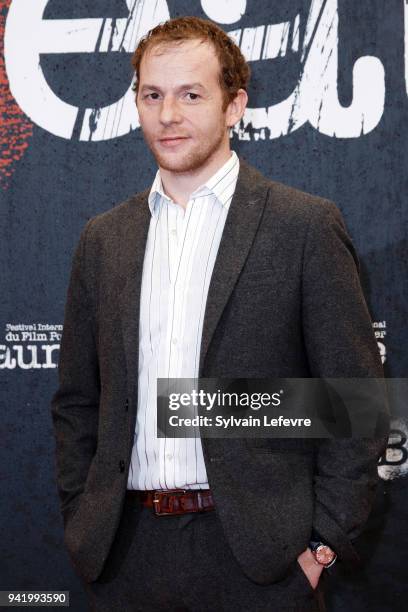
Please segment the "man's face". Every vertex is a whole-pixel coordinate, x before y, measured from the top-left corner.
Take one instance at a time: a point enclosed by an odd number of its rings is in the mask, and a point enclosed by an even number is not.
[[[222,110],[223,94],[218,78],[220,68],[219,61],[211,44],[197,40],[188,40],[179,44],[158,45],[147,51],[143,57],[140,68],[137,104],[140,122],[145,139],[159,166],[166,170],[178,173],[193,171],[206,166],[228,142],[227,113]]]

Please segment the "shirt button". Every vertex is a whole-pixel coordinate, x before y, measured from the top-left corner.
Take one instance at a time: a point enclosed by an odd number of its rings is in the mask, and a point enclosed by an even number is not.
[[[120,472],[124,472],[125,468],[125,462],[124,460],[120,460],[119,462],[119,466]]]
[[[177,338],[172,338],[172,342],[173,344],[177,344]]]
[[[176,229],[172,229],[174,230],[171,230],[171,234],[174,236],[178,235],[177,234],[177,230]]]
[[[173,456],[173,455],[169,453],[165,455],[167,456],[166,457],[169,461],[172,460]]]

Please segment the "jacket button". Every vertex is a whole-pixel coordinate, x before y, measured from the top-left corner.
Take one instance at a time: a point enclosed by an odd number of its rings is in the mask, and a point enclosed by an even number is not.
[[[119,466],[120,472],[124,472],[125,468],[125,462],[124,460],[120,460],[119,462]]]
[[[130,399],[126,398],[125,403],[125,411],[127,412],[129,408],[129,400]]]

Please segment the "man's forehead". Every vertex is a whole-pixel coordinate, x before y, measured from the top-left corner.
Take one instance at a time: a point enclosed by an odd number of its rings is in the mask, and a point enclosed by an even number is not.
[[[152,58],[185,56],[186,54],[194,56],[195,55],[203,55],[203,54],[216,57],[214,46],[208,41],[200,39],[188,39],[181,41],[165,41],[159,42],[146,50],[145,56]]]
[[[214,48],[211,43],[197,39],[191,40],[159,43],[153,47],[148,49],[142,59],[140,70],[140,83],[149,83],[158,86],[178,86],[183,83],[201,82],[207,86],[211,82],[218,82],[220,64]],[[157,75],[160,79],[160,83],[154,83]]]

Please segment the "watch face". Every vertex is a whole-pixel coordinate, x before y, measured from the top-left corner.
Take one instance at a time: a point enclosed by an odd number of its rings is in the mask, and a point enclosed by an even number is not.
[[[326,565],[330,563],[334,558],[335,554],[329,547],[325,545],[321,545],[315,550],[316,560],[321,564]]]

